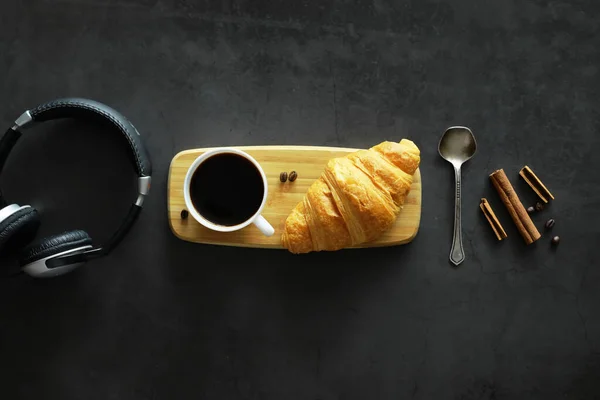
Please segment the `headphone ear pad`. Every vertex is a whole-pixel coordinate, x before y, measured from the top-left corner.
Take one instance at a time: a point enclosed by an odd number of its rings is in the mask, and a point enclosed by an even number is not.
[[[23,249],[20,258],[20,265],[24,266],[47,257],[61,253],[65,251],[88,245],[92,245],[92,240],[86,232],[81,230],[74,230],[45,238],[30,245]]]
[[[0,223],[0,252],[6,248],[13,250],[17,248],[21,248],[33,240],[40,226],[40,219],[37,210],[31,207],[26,207],[17,211],[2,221]]]

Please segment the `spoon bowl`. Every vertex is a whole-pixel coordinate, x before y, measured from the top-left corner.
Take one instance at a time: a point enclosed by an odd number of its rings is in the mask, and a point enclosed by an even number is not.
[[[453,165],[455,173],[455,213],[453,239],[449,258],[452,263],[457,266],[464,261],[465,257],[462,239],[461,216],[461,168],[462,164],[472,158],[476,152],[477,146],[474,136],[469,128],[461,126],[455,126],[447,129],[440,140],[438,147],[438,151],[441,157],[449,162]]]
[[[465,162],[474,156],[477,148],[477,144],[473,134],[469,128],[460,126],[448,128],[440,140],[438,147],[438,151],[441,157],[454,165],[458,164],[459,165]]]

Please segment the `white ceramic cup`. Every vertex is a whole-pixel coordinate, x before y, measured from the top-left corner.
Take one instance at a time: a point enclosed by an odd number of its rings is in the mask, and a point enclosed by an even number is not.
[[[225,232],[230,232],[239,230],[253,223],[265,236],[272,236],[274,233],[274,229],[269,223],[261,214],[266,202],[268,193],[268,183],[264,171],[258,162],[248,154],[240,150],[233,148],[222,147],[209,150],[198,157],[190,166],[185,177],[183,190],[185,203],[188,211],[199,223],[208,228],[216,231]],[[227,226],[216,224],[208,220],[199,213],[195,208],[191,199],[190,188],[192,177],[200,165],[206,160],[216,155],[225,153],[235,154],[243,157],[251,162],[256,168],[262,177],[264,190],[261,205],[251,217],[245,221],[239,224],[231,226]]]

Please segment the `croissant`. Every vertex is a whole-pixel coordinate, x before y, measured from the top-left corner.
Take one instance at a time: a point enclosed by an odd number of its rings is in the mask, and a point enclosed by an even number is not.
[[[374,240],[393,225],[410,190],[414,173],[420,164],[420,150],[411,140],[403,139],[399,143],[386,141],[366,150],[360,150],[339,158],[330,159],[321,177],[311,185],[303,199],[293,210],[285,221],[285,228],[281,238],[282,246],[293,253],[307,253],[313,251],[332,251]]]

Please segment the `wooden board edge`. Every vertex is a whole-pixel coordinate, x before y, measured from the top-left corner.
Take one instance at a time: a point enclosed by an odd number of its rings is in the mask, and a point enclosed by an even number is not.
[[[171,216],[171,198],[170,194],[171,186],[171,178],[173,173],[173,169],[172,167],[175,160],[190,150],[185,150],[177,153],[172,159],[169,165],[169,169],[167,183],[167,189],[166,193],[167,199],[167,218],[170,229],[174,236],[183,241],[190,241],[186,238],[184,238],[178,234],[174,226],[173,225],[173,221],[170,216]]]
[[[423,208],[422,200],[423,196],[423,178],[419,167],[416,172],[418,172],[419,176],[419,187],[420,185],[418,198],[419,206],[419,211],[418,220],[416,221],[414,230],[412,234],[405,240],[399,243],[399,245],[411,243],[416,237],[420,229],[420,224],[422,216]]]
[[[219,148],[233,148],[243,150],[267,150],[276,147],[280,150],[307,150],[330,151],[353,151],[366,150],[362,148],[339,147],[323,146],[295,145],[254,145],[252,146],[219,146],[182,150],[175,155],[171,161],[171,164],[178,158],[182,156],[199,152],[204,152]]]
[[[410,237],[406,239],[406,240],[403,244],[407,244],[413,241],[416,237],[420,229],[420,224],[422,216],[423,208],[422,197],[423,199],[423,180],[421,172],[419,167],[417,170],[419,174],[419,182],[420,187],[419,194],[419,210],[418,221],[416,221],[415,228],[413,232]]]

